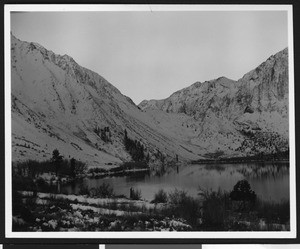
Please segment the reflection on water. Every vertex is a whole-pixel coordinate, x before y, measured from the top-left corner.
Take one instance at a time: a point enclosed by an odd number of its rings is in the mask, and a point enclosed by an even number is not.
[[[92,179],[86,179],[81,183],[77,182],[74,186],[68,185],[63,188],[70,193],[78,193],[80,188],[80,184],[83,184],[89,188],[94,188],[100,186],[103,182],[108,183],[113,187],[116,194],[121,195],[129,196],[129,189],[132,187],[141,190],[143,199],[152,200],[156,192],[160,189],[170,192],[176,188],[186,190],[190,196],[198,196],[199,189],[217,190],[219,189],[228,191],[232,190],[234,185],[240,180],[247,179],[257,195],[265,200],[274,201],[279,201],[283,199],[289,200],[289,167],[288,163],[275,164],[247,163],[242,164],[215,164],[182,166],[178,168],[168,169],[167,172],[157,174],[143,173],[134,174],[129,176],[121,176]]]

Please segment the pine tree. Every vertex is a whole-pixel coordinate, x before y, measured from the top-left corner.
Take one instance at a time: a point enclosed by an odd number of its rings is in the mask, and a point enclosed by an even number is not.
[[[74,179],[76,175],[75,170],[75,166],[76,160],[73,158],[71,158],[70,163],[70,167],[71,175]]]
[[[58,150],[59,149],[57,149],[53,150],[53,151],[51,160],[54,165],[56,174],[56,176],[58,176],[58,172],[61,166],[62,162],[63,156],[61,156]]]
[[[134,161],[143,161],[145,157],[144,154],[144,148],[143,144],[139,141],[131,139],[128,136],[127,130],[125,128],[124,133],[124,145],[126,150],[131,156]]]

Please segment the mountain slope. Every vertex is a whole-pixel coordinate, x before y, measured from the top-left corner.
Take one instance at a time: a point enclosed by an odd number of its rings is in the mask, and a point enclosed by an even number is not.
[[[98,74],[80,66],[68,55],[60,56],[35,43],[23,42],[11,35],[11,81],[12,117],[12,145],[13,161],[32,159],[44,160],[50,158],[53,150],[57,148],[65,158],[72,157],[87,162],[89,166],[98,166],[107,167],[119,164],[123,161],[130,161],[131,157],[124,147],[124,130],[126,129],[130,138],[139,141],[145,148],[145,154],[149,154],[153,161],[157,160],[159,154],[169,157],[175,157],[175,152],[182,160],[195,159],[199,156],[191,149],[187,149],[173,136],[168,136],[165,131],[159,132],[153,118],[142,111],[127,97]]]
[[[120,91],[98,74],[80,66],[68,55],[58,55],[35,43],[23,42],[11,35],[11,71],[12,145],[13,161],[32,159],[43,160],[50,158],[53,150],[57,148],[65,158],[73,157],[85,162],[90,166],[110,167],[133,159],[124,146],[125,128],[130,139],[138,141],[143,147],[145,156],[149,154],[151,163],[155,163],[163,158],[170,160],[178,155],[181,160],[196,160],[204,157],[253,155],[261,153],[274,153],[288,150],[288,78],[287,49],[278,53],[237,81],[230,80],[224,77],[202,83],[198,82],[174,93],[168,99],[144,101],[137,107],[129,97],[122,95]]]
[[[193,127],[194,131],[193,138],[190,139],[190,143],[201,147],[201,153],[214,156],[223,154],[228,156],[255,155],[261,153],[274,153],[288,150],[288,50],[284,49],[260,65],[255,69],[246,74],[239,80],[235,81],[222,77],[214,80],[203,82],[197,82],[190,86],[176,92],[166,99],[160,100],[145,100],[140,103],[139,107],[146,112],[160,111],[177,114],[186,115],[194,119],[185,125],[189,127]]]

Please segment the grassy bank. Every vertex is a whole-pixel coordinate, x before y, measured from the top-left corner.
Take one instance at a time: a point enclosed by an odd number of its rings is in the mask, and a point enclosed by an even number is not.
[[[132,191],[136,193],[129,198],[116,196],[111,186],[105,184],[96,190],[87,190],[78,195],[71,195],[48,193],[43,193],[35,191],[25,191],[17,185],[13,192],[13,231],[20,231],[175,231],[282,231],[289,230],[289,201],[283,201],[279,203],[270,203],[257,198],[253,202],[246,199],[236,200],[229,192],[217,191],[201,191],[198,198],[191,197],[185,191],[176,189],[168,193],[160,189],[154,196],[152,202],[143,200],[138,189]]]

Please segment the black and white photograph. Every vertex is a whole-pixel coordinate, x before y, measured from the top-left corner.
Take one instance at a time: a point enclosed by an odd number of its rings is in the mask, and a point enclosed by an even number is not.
[[[81,5],[6,5],[5,10],[5,132],[6,236],[14,238],[25,237],[67,238],[71,236],[79,238],[296,238],[296,226],[294,91],[293,40],[292,5]]]

